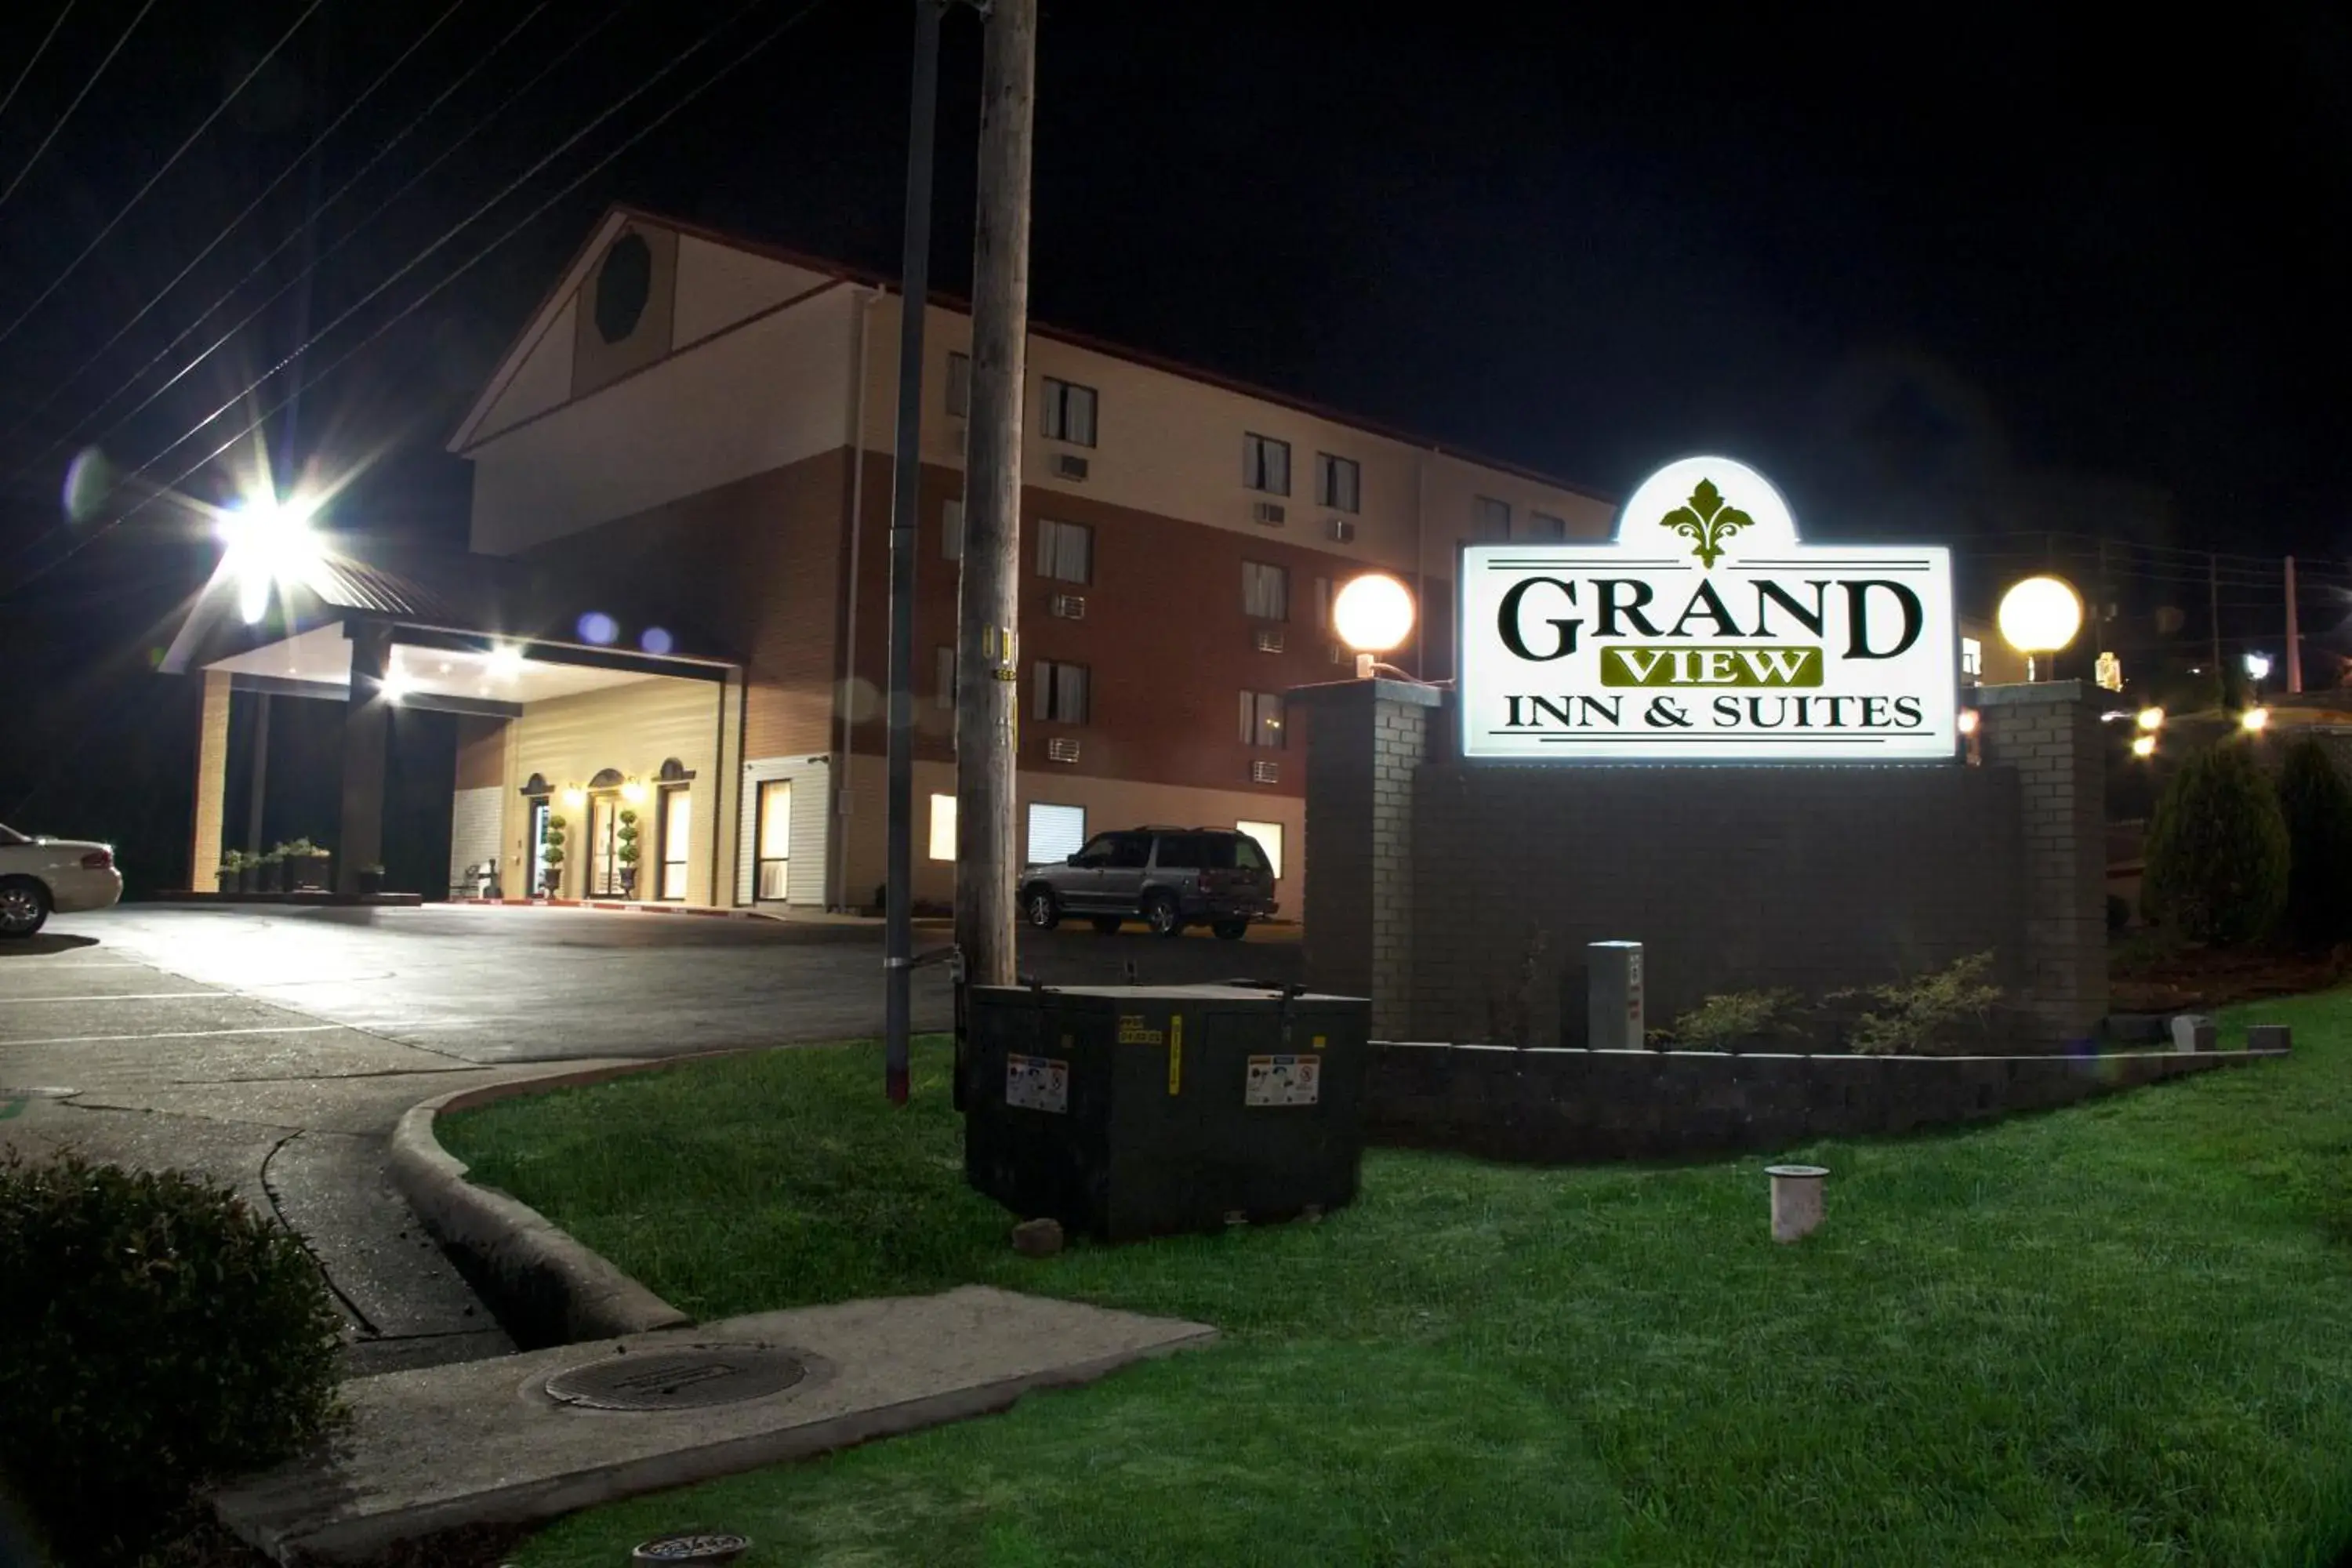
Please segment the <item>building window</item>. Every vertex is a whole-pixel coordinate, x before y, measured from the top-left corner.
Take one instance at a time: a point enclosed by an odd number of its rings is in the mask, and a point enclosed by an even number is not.
[[[1486,496],[1475,496],[1473,502],[1472,524],[1474,540],[1481,542],[1507,541],[1510,536],[1511,509],[1507,502]]]
[[[1249,489],[1286,497],[1290,492],[1289,468],[1290,448],[1288,443],[1252,433],[1244,436],[1244,484]]]
[[[933,794],[929,797],[929,822],[928,837],[928,858],[934,862],[952,862],[956,859],[957,841],[957,797],[952,795]]]
[[[792,780],[767,780],[760,783],[757,804],[755,900],[782,900],[787,897],[791,847]]]
[[[1243,564],[1243,580],[1244,614],[1252,617],[1276,621],[1287,621],[1287,572],[1281,566],[1245,561]]]
[[[1284,745],[1283,698],[1277,693],[1243,691],[1240,695],[1240,738],[1243,745],[1280,750]]]
[[[1041,431],[1045,438],[1092,447],[1097,444],[1097,391],[1093,388],[1045,376],[1043,383],[1043,405],[1040,419]]]
[[[968,353],[951,352],[948,354],[946,384],[946,411],[950,416],[964,417],[969,414],[971,382],[971,360]]]
[[[1088,721],[1089,671],[1086,666],[1039,659],[1033,662],[1032,721],[1085,725]]]
[[[1084,847],[1086,836],[1086,811],[1080,806],[1033,802],[1027,811],[1027,863],[1032,866],[1062,863]]]
[[[941,554],[944,559],[960,563],[963,552],[964,534],[964,508],[961,500],[949,500],[943,503],[941,512]]]
[[[1333,586],[1331,578],[1318,576],[1314,581],[1315,608],[1315,626],[1319,632],[1331,630],[1331,607]]]
[[[1260,821],[1237,821],[1235,825],[1238,831],[1255,842],[1265,857],[1267,869],[1277,881],[1282,876],[1283,856],[1283,826],[1278,823]],[[1247,850],[1243,848],[1238,858],[1246,862]]]
[[[1534,541],[1555,542],[1566,541],[1568,535],[1564,518],[1540,511],[1531,511],[1528,518],[1528,537]]]
[[[1350,513],[1360,511],[1360,466],[1357,461],[1322,452],[1318,458],[1318,505]]]
[[[1964,684],[1981,684],[1983,670],[1983,645],[1979,638],[1963,637],[1960,643],[1960,671]]]
[[[953,710],[956,705],[957,650],[951,646],[935,646],[935,705],[941,710]]]
[[[1092,527],[1086,525],[1042,519],[1037,525],[1036,571],[1039,575],[1058,581],[1085,584],[1091,582]]]

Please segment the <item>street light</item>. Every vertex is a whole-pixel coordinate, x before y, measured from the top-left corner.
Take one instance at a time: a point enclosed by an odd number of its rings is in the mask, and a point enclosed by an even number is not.
[[[2252,734],[2258,734],[2265,729],[2269,721],[2270,710],[2263,706],[2247,709],[2241,716],[2240,721],[2243,730]]]
[[[1343,584],[1333,603],[1332,620],[1342,643],[1356,653],[1357,677],[1369,679],[1373,675],[1379,654],[1389,652],[1401,646],[1412,633],[1416,614],[1412,594],[1398,579],[1383,574],[1365,574]]]
[[[1997,623],[2000,634],[2012,648],[2028,656],[2028,680],[2039,679],[2036,654],[2053,654],[2069,645],[2080,630],[2084,614],[2081,597],[2069,584],[2053,575],[2026,578],[2007,590],[1998,607]]]
[[[2131,748],[2134,756],[2145,759],[2153,755],[2157,747],[2157,737],[2152,733],[2145,733],[2134,738]]]
[[[288,586],[310,584],[319,572],[323,553],[320,542],[309,524],[316,504],[300,500],[268,497],[247,500],[220,514],[215,531],[226,547],[216,575],[236,586],[240,616],[248,626],[263,619],[273,586],[282,595]]]
[[[2137,716],[2137,723],[2139,730],[2151,733],[2159,730],[2165,722],[2165,712],[2161,707],[2150,705],[2139,710]]]
[[[2273,668],[2273,661],[2269,656],[2262,652],[2250,650],[2244,654],[2242,663],[2246,674],[2251,680],[2261,681],[2269,676]]]

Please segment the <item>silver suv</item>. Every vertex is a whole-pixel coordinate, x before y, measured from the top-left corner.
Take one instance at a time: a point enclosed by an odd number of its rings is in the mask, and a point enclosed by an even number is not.
[[[1158,937],[1177,937],[1188,924],[1206,923],[1220,939],[1240,940],[1251,921],[1276,913],[1274,872],[1265,851],[1255,839],[1234,829],[1149,826],[1097,835],[1064,863],[1030,867],[1023,875],[1020,901],[1029,925],[1050,931],[1066,915],[1089,917],[1097,931],[1115,932],[1126,919],[1141,919]]]

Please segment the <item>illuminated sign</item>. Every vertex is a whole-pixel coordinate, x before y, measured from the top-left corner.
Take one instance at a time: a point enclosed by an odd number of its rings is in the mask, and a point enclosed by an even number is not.
[[[1787,503],[1759,473],[1729,458],[1691,458],[1667,465],[1634,490],[1611,543],[1514,542],[1466,546],[1457,578],[1458,691],[1465,757],[1548,761],[1951,761],[1955,755],[1958,650],[1948,550],[1936,546],[1802,545]]]

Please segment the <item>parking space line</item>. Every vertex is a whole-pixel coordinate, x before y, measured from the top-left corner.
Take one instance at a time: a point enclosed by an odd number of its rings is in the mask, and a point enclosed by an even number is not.
[[[215,991],[185,991],[175,993],[164,993],[82,995],[75,996],[4,996],[0,1000],[14,1005],[78,1003],[171,999],[187,999],[215,996],[231,996],[234,993]]]
[[[347,1026],[337,1024],[266,1026],[82,1037],[71,1037],[29,1039],[0,1039],[0,1052],[18,1047],[79,1043],[104,1043],[315,1032],[334,1032],[347,1029]]]

